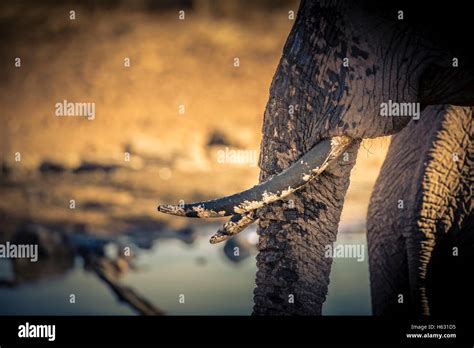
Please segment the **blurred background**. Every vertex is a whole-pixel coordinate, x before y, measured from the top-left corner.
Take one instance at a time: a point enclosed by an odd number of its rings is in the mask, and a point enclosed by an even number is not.
[[[200,221],[168,216],[156,212],[156,204],[209,199],[250,187],[258,181],[258,157],[263,115],[271,80],[298,9],[298,1],[134,0],[104,0],[100,1],[3,1],[0,7],[0,243],[38,243],[40,252],[39,261],[0,258],[0,314],[198,314],[247,315],[252,312],[257,235],[254,227],[222,245],[209,245],[208,238],[225,220]],[[354,169],[338,235],[338,243],[365,243],[365,219],[370,193],[388,146],[388,137],[363,143]],[[363,263],[351,259],[335,259],[324,315],[370,315],[367,257]],[[62,101],[95,103],[95,118],[55,116],[55,104]]]

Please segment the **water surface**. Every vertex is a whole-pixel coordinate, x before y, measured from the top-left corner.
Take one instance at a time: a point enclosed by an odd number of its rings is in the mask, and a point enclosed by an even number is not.
[[[155,238],[143,249],[137,248],[133,267],[122,276],[121,282],[131,287],[157,307],[171,315],[249,315],[252,310],[256,268],[255,261],[256,249],[249,244],[226,244],[212,245],[207,242],[213,226],[201,229],[192,242],[174,238]],[[105,284],[93,273],[84,269],[82,258],[76,257],[73,266],[66,272],[34,281],[22,283],[15,287],[0,287],[0,314],[5,315],[130,315],[136,313],[127,305],[120,302]],[[358,262],[354,259],[335,258],[333,262],[330,285],[327,300],[323,309],[323,315],[370,315],[369,280],[366,247],[364,262]],[[352,243],[366,245],[365,233],[339,233],[338,243]],[[0,260],[0,279],[9,278],[12,272],[9,260]],[[245,233],[241,240],[251,242],[255,242],[255,228]],[[234,255],[235,245],[239,246],[239,256]],[[70,294],[75,294],[75,303],[70,303]]]

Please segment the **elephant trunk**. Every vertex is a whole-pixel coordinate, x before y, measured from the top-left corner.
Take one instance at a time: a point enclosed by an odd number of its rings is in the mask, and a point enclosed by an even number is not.
[[[257,263],[256,287],[254,291],[254,315],[320,315],[326,297],[332,260],[331,255],[326,255],[327,247],[335,242],[345,194],[349,184],[350,171],[354,165],[359,145],[359,140],[352,140],[351,144],[346,148],[344,153],[332,162],[321,174],[297,191],[288,196],[285,201],[279,201],[258,210],[259,226],[258,231],[259,237]],[[260,163],[261,173],[260,182],[264,181],[282,171],[297,160],[305,150],[307,138],[304,134],[305,130],[301,125],[302,119],[296,117],[288,119],[288,114],[275,107],[273,96],[291,92],[290,88],[279,89],[274,82],[265,114],[263,139],[261,147]],[[282,139],[291,139],[290,143]]]
[[[349,175],[354,164],[359,143],[355,142],[347,150],[348,160],[340,159],[317,178],[292,196],[289,201],[281,204],[273,204],[260,210],[260,216],[258,233],[259,237],[257,264],[258,269],[254,294],[254,314],[261,315],[295,314],[300,315],[319,315],[326,297],[332,260],[331,255],[326,255],[327,247],[335,242],[345,194],[349,184]],[[262,175],[267,177],[271,173],[264,170]],[[262,168],[268,168],[268,163],[264,162]],[[275,143],[270,147],[275,149],[279,146]]]

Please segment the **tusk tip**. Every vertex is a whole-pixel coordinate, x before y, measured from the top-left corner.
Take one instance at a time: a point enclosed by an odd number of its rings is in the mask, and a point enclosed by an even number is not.
[[[219,231],[211,237],[209,241],[211,244],[215,244],[228,240],[231,236],[232,235],[225,234]]]
[[[184,210],[184,209],[178,206],[172,205],[158,205],[157,210],[160,212],[173,215],[177,215],[181,216],[185,215]]]

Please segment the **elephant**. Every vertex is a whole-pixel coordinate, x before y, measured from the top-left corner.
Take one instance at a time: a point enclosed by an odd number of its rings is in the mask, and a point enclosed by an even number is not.
[[[373,312],[379,314],[413,313],[420,315],[429,314],[428,298],[442,295],[431,290],[442,281],[439,277],[430,277],[430,263],[438,252],[434,246],[437,235],[455,233],[461,240],[464,234],[472,235],[470,202],[472,186],[472,159],[471,126],[474,86],[470,54],[456,31],[466,30],[469,20],[451,9],[439,9],[427,16],[424,10],[407,1],[381,3],[373,0],[347,1],[303,0],[300,4],[295,22],[283,49],[283,53],[273,78],[264,115],[259,165],[261,171],[258,185],[236,194],[212,200],[178,205],[158,205],[158,211],[179,216],[202,218],[230,216],[230,220],[210,238],[211,244],[227,240],[254,222],[258,222],[258,245],[256,287],[254,291],[253,315],[320,315],[327,295],[332,259],[325,255],[325,247],[335,242],[345,195],[361,140],[395,134],[390,150],[371,199],[368,221],[368,236]],[[448,151],[459,151],[459,161],[438,172],[436,165],[444,161]],[[444,208],[436,210],[436,220],[430,220],[432,212],[428,192],[432,192]],[[390,205],[400,199],[406,202],[404,212],[411,210],[412,218],[401,214]],[[403,165],[398,159],[408,160],[406,142],[412,147],[420,146],[420,150],[410,153],[414,163]],[[446,181],[458,185],[450,191],[437,179],[437,175],[450,176]],[[399,294],[405,295],[404,304],[397,308]],[[411,224],[402,229],[400,219]],[[453,128],[457,139],[449,141]],[[453,26],[446,19],[457,17]],[[446,247],[455,241],[448,238]],[[419,167],[426,161],[428,167]]]

